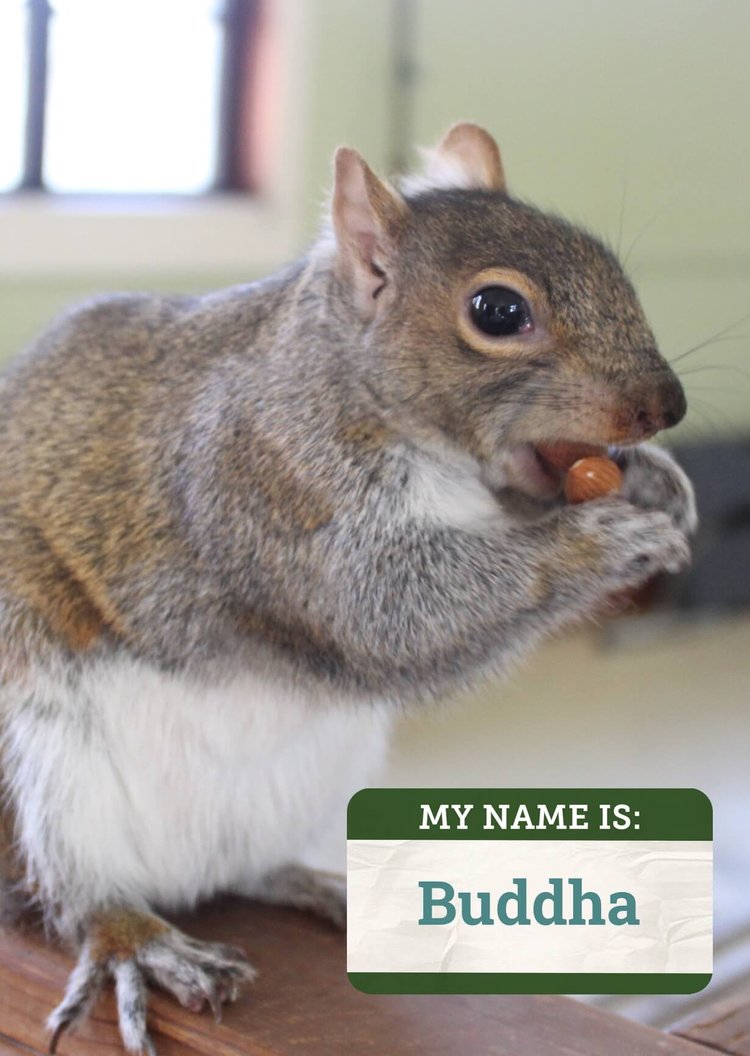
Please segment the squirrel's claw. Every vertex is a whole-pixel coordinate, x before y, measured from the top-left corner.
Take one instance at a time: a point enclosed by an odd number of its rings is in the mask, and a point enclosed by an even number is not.
[[[49,1053],[54,1056],[60,1039],[63,1034],[85,1018],[98,997],[106,977],[106,966],[92,957],[89,944],[83,947],[78,961],[71,975],[62,1001],[48,1018],[47,1026],[51,1033]]]
[[[60,1038],[67,1028],[68,1024],[65,1022],[60,1022],[51,1035],[48,1052],[51,1056],[55,1056],[57,1050],[57,1046]]]
[[[244,983],[253,981],[256,973],[241,950],[225,944],[215,944],[195,941],[173,928],[147,944],[138,951],[137,960],[151,980],[170,993],[186,1008],[199,1013],[207,1002],[217,1022],[221,1020],[223,1003],[234,1001]]]

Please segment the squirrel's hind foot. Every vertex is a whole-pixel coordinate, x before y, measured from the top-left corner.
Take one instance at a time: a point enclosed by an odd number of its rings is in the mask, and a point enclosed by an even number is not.
[[[346,879],[345,874],[294,864],[282,868],[266,876],[260,889],[253,889],[252,895],[267,903],[289,906],[311,913],[331,923],[336,927],[342,929],[346,928],[347,910]]]
[[[115,982],[119,1028],[127,1051],[155,1056],[155,1050],[147,1029],[147,983],[153,983],[172,994],[184,1007],[199,1013],[207,1004],[219,1022],[223,1004],[236,999],[243,984],[252,981],[256,974],[242,951],[232,946],[195,941],[151,914],[119,909],[100,914],[92,922],[76,966],[71,974],[64,998],[48,1019],[48,1026],[51,1032],[50,1053],[54,1053],[61,1035],[86,1018],[106,981],[111,979]]]

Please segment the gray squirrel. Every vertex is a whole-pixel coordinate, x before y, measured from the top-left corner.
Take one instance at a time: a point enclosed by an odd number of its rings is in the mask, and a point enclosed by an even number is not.
[[[240,949],[194,941],[159,917],[224,890],[306,908],[342,925],[345,915],[344,882],[302,864],[317,834],[381,760],[398,707],[432,699],[504,669],[543,638],[600,611],[610,595],[687,564],[696,517],[691,484],[666,451],[643,442],[683,418],[686,403],[680,383],[658,350],[635,293],[612,252],[583,230],[509,196],[495,140],[476,125],[459,124],[430,153],[423,172],[394,185],[381,181],[353,149],[338,149],[329,226],[304,257],[266,280],[200,297],[125,295],[95,300],[67,313],[9,367],[0,383],[0,768],[4,789],[0,831],[0,905],[6,920],[33,906],[78,956],[65,996],[48,1021],[53,1041],[86,1016],[107,980],[115,983],[121,1034],[127,1050],[153,1053],[147,1029],[147,985],[156,983],[193,1010],[229,1002],[255,973]],[[624,475],[623,494],[572,507],[561,500],[559,476],[539,453],[540,444],[559,441],[611,445]]]

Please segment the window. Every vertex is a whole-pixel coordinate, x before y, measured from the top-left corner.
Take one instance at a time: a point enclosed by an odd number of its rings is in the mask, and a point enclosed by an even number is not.
[[[45,190],[59,194],[82,193],[139,194],[198,194],[212,190],[246,189],[250,184],[246,113],[258,0],[0,0],[0,191]]]
[[[0,0],[0,287],[7,277],[49,280],[50,276],[99,276],[103,286],[121,285],[128,274],[140,288],[149,273],[163,279],[185,273],[227,277],[267,273],[298,252],[303,236],[306,150],[314,33],[311,6],[306,0],[21,0]],[[80,79],[76,105],[53,99],[55,40],[64,19],[76,11],[90,13],[75,19],[81,30],[66,76]],[[52,169],[51,146],[57,133],[61,150],[86,150],[102,166],[109,150],[120,151],[118,168],[95,181],[88,170],[74,183]],[[198,78],[213,89],[201,120],[192,89]],[[96,54],[106,48],[109,59],[99,62],[103,84],[91,80]],[[160,40],[157,70],[146,70],[149,46]],[[179,56],[197,36],[199,55],[189,60]],[[76,122],[68,135],[53,128],[55,120]],[[42,78],[30,68],[37,53],[43,56]],[[30,48],[33,26],[38,31],[46,12],[46,28]],[[100,108],[98,98],[106,95],[113,102]],[[198,65],[213,55],[213,69]],[[200,157],[188,153],[200,140]]]

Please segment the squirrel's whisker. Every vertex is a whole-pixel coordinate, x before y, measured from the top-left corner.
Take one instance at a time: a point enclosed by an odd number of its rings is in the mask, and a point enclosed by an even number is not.
[[[747,335],[731,335],[729,332],[742,323],[750,318],[750,313],[748,313],[731,323],[725,326],[709,337],[669,361],[671,365],[714,343],[717,343],[722,340],[738,340],[747,339]]]
[[[680,371],[679,375],[681,379],[701,372],[723,370],[738,374],[745,378],[750,379],[750,371],[744,369],[735,364],[706,364]]]

